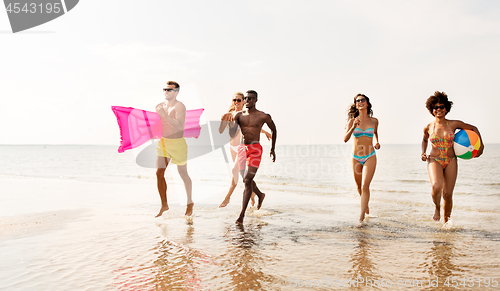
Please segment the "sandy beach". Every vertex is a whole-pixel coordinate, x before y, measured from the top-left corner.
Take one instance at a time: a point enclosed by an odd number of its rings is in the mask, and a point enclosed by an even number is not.
[[[384,202],[375,200],[371,205],[379,215],[368,220],[369,226],[362,230],[356,229],[352,221],[358,210],[356,197],[332,197],[317,195],[300,196],[294,193],[268,192],[263,210],[250,209],[243,228],[234,224],[242,200],[236,194],[228,207],[219,210],[217,201],[196,204],[193,221],[183,218],[184,208],[172,194],[171,209],[158,219],[153,218],[159,206],[155,185],[102,183],[11,177],[2,177],[0,182],[11,194],[3,197],[3,214],[0,218],[0,248],[3,258],[0,268],[0,290],[63,290],[67,289],[90,290],[247,290],[309,290],[308,282],[321,283],[324,290],[337,290],[342,279],[356,281],[360,289],[372,289],[361,284],[359,278],[392,282],[394,291],[398,280],[416,280],[424,283],[439,278],[441,287],[428,290],[449,290],[443,285],[445,279],[450,276],[495,277],[498,270],[499,252],[495,250],[500,239],[498,232],[461,228],[451,231],[442,230],[439,225],[420,215],[418,209],[409,210],[403,205],[398,209],[385,209]],[[498,219],[498,213],[482,213],[482,220]]]
[[[5,159],[0,177],[2,188],[0,195],[0,290],[323,290],[339,290],[353,288],[359,290],[492,290],[500,267],[500,228],[496,222],[500,217],[498,196],[497,169],[491,165],[498,163],[494,148],[478,161],[462,162],[455,194],[451,228],[443,229],[442,223],[431,220],[433,210],[425,165],[412,161],[411,153],[418,150],[418,146],[386,146],[387,151],[378,153],[381,163],[373,185],[368,225],[361,229],[356,228],[359,202],[348,167],[348,156],[334,156],[336,145],[307,152],[305,147],[296,147],[297,152],[279,148],[277,164],[264,160],[256,182],[266,195],[262,210],[248,209],[243,228],[234,224],[240,210],[243,187],[240,182],[227,208],[218,208],[226,193],[229,182],[228,168],[220,152],[190,161],[195,206],[193,219],[185,219],[185,193],[175,168],[167,171],[169,210],[160,218],[154,218],[160,206],[153,169],[137,167],[131,154],[117,155],[115,147],[4,147],[2,152],[13,160]],[[18,162],[27,150],[42,157],[33,168]],[[71,164],[67,163],[76,150],[88,158]],[[394,153],[403,158],[393,163],[387,156]],[[450,280],[454,278],[465,285],[450,286]],[[494,169],[477,176],[485,168]]]

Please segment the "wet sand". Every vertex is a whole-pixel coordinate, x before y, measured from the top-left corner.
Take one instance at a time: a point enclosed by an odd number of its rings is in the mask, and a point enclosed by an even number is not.
[[[366,281],[388,284],[380,287],[399,291],[397,283],[423,283],[421,287],[407,285],[404,290],[455,290],[444,285],[448,277],[476,279],[474,288],[459,286],[458,290],[492,290],[492,284],[485,288],[485,279],[498,276],[500,257],[500,229],[495,223],[500,217],[498,212],[469,209],[463,203],[454,209],[455,227],[447,231],[431,220],[432,206],[430,200],[412,204],[384,200],[384,193],[377,193],[370,204],[372,214],[365,229],[355,228],[360,199],[354,195],[319,195],[274,189],[266,192],[266,199],[260,211],[250,207],[243,228],[234,224],[240,209],[242,187],[238,185],[230,204],[225,208],[217,208],[225,194],[226,187],[211,186],[202,190],[221,193],[207,201],[196,201],[194,217],[190,221],[184,217],[185,205],[181,205],[176,193],[169,193],[170,210],[159,218],[154,218],[160,205],[155,183],[137,184],[99,183],[54,179],[2,177],[0,183],[6,191],[1,193],[0,240],[0,289],[5,290],[257,290],[313,290],[314,283],[320,290],[340,290],[349,285],[360,290],[372,290]],[[428,287],[430,280],[438,279],[438,287]]]

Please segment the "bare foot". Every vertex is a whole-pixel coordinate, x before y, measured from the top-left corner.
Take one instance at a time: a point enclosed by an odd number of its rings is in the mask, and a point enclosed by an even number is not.
[[[219,205],[219,209],[220,208],[227,206],[230,201],[230,200],[231,199],[226,197],[223,202]]]
[[[161,216],[163,213],[164,212],[168,210],[169,210],[169,206],[167,205],[163,206],[162,206],[159,212],[155,217],[155,218]]]
[[[260,210],[261,207],[264,199],[265,197],[265,193],[262,193],[262,198],[259,198],[258,207],[257,205],[257,210]]]
[[[193,213],[193,209],[194,203],[189,203],[191,204],[187,204],[185,215],[186,216],[191,216]]]
[[[361,228],[367,224],[362,220],[360,220],[356,226],[357,228]]]
[[[433,218],[434,221],[440,221],[440,208],[438,207],[436,207],[435,212]]]
[[[369,214],[369,208],[368,206],[365,212],[365,214]]]
[[[239,225],[243,225],[243,219],[242,218],[238,218],[235,222],[235,224]]]
[[[251,206],[254,206],[255,204],[255,195],[256,197],[255,193],[252,193],[251,200]]]

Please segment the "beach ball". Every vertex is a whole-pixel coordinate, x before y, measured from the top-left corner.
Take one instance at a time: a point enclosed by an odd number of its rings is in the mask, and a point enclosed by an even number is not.
[[[481,145],[481,141],[476,133],[470,130],[461,129],[455,134],[454,141],[454,147],[455,155],[460,158],[465,159],[469,159],[474,158],[477,154],[477,152]]]

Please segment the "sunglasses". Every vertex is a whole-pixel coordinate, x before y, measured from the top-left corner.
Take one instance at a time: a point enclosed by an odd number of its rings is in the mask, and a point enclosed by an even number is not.
[[[440,109],[445,109],[445,105],[441,105],[439,106],[435,106],[431,107],[435,110]]]
[[[177,91],[177,89],[165,88],[163,88],[163,91],[171,92],[172,91]]]
[[[247,100],[250,101],[256,97],[252,96],[246,96],[248,97],[244,97],[243,100]]]
[[[232,99],[234,103],[235,102],[240,102],[243,100],[241,99]]]
[[[356,103],[361,103],[366,102],[366,99],[362,98],[363,99],[358,99],[357,98]]]

